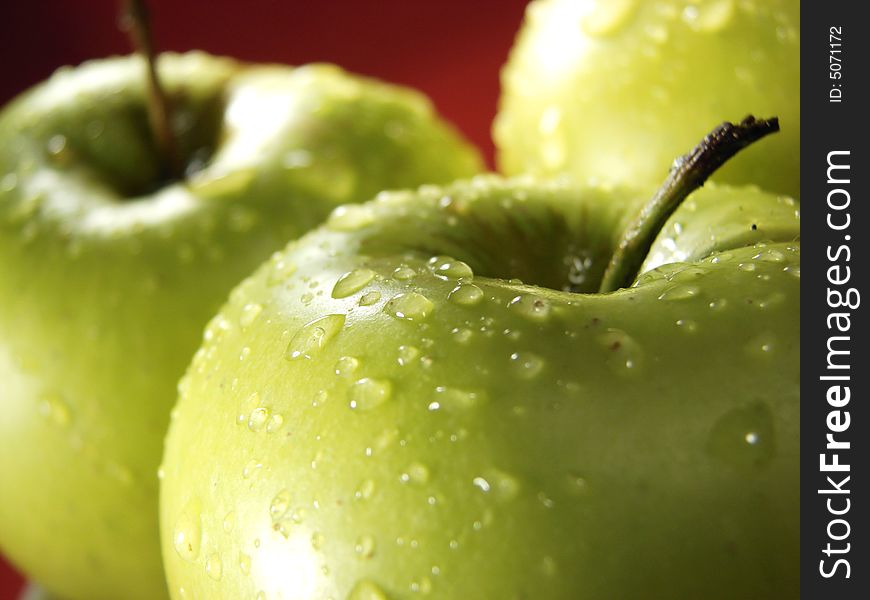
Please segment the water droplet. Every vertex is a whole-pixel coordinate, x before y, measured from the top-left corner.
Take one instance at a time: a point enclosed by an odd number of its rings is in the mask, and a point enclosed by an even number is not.
[[[581,28],[586,34],[594,37],[611,35],[617,33],[629,20],[635,9],[635,0],[598,0],[598,1],[586,4],[587,8],[580,21]]]
[[[250,459],[243,468],[242,475],[244,479],[249,479],[259,472],[263,465],[256,459]]]
[[[428,407],[430,411],[435,411],[443,409],[449,411],[458,412],[470,410],[483,403],[485,399],[483,392],[471,391],[462,389],[443,386],[439,386],[435,388],[434,399],[429,403]]]
[[[335,365],[335,374],[341,377],[347,377],[353,374],[358,369],[360,362],[357,358],[350,356],[346,356],[339,358]]]
[[[273,261],[273,264],[267,280],[270,285],[274,285],[284,282],[295,273],[297,269],[296,265],[283,259],[278,259]]]
[[[697,296],[701,293],[701,289],[697,286],[687,285],[676,285],[678,286],[671,287],[664,291],[658,298],[660,300],[672,301],[677,300],[686,300]]]
[[[49,392],[42,395],[38,408],[41,415],[51,423],[60,427],[65,427],[70,424],[71,416],[70,409],[62,397],[57,392]]]
[[[301,358],[309,359],[325,346],[340,332],[345,323],[346,317],[342,314],[331,314],[309,322],[303,326],[294,336],[288,346],[285,356],[288,360],[295,360]]]
[[[210,555],[206,562],[205,568],[207,573],[210,578],[216,581],[220,580],[222,576],[222,561],[220,556],[216,553]]]
[[[734,7],[733,0],[709,0],[698,4],[691,4],[685,7],[682,13],[682,19],[689,27],[698,32],[711,33],[724,29],[732,19],[734,14]]]
[[[373,495],[375,490],[375,483],[372,479],[367,479],[361,482],[354,494],[354,497],[359,500],[366,500],[370,499]]]
[[[513,373],[521,379],[533,379],[543,370],[545,362],[540,357],[530,352],[516,352],[510,355],[511,367]]]
[[[327,227],[335,231],[349,232],[358,230],[374,222],[375,218],[372,209],[364,205],[344,205],[335,209],[330,216],[327,222]]]
[[[752,272],[756,270],[758,266],[754,263],[748,262],[750,263],[740,263],[737,268],[742,271],[748,272]]]
[[[716,421],[709,436],[707,449],[713,457],[739,468],[763,467],[773,458],[776,449],[773,417],[770,410],[765,404],[756,403],[751,405],[731,410]]]
[[[375,541],[373,537],[369,535],[362,535],[357,540],[354,549],[358,557],[362,559],[367,559],[373,557],[375,550]]]
[[[270,417],[270,409],[263,407],[258,407],[251,412],[247,424],[248,428],[253,432],[259,432],[263,430]]]
[[[372,291],[366,293],[362,295],[359,301],[359,306],[370,306],[377,303],[380,300],[381,296],[380,292],[376,291]]]
[[[473,277],[473,272],[470,266],[464,262],[445,256],[434,256],[428,262],[428,267],[436,277],[446,280],[453,279],[469,279]]]
[[[284,417],[280,414],[276,413],[271,416],[266,425],[266,429],[267,433],[274,433],[279,430],[283,426],[284,422]]]
[[[550,303],[546,299],[531,295],[520,295],[512,299],[509,304],[510,308],[519,314],[529,319],[541,322],[547,320],[551,311]]]
[[[269,507],[270,518],[274,521],[276,521],[282,518],[287,512],[290,506],[291,498],[289,490],[285,489],[279,492],[272,500]]]
[[[409,281],[417,276],[417,272],[413,269],[407,266],[400,266],[393,271],[392,276],[394,280],[401,281]]]
[[[697,329],[697,324],[695,321],[688,319],[680,319],[676,321],[676,326],[681,330],[687,333],[694,333]]]
[[[337,281],[332,291],[332,297],[338,299],[347,297],[361,290],[369,284],[375,277],[376,273],[370,269],[364,268],[360,268],[344,274]]]
[[[430,477],[429,469],[421,463],[417,462],[413,462],[406,468],[400,476],[400,481],[403,483],[412,483],[418,485],[422,485],[428,482]]]
[[[248,303],[243,308],[239,320],[239,324],[243,329],[248,327],[255,321],[264,308],[260,304],[254,303]]]
[[[472,331],[466,328],[454,328],[451,332],[454,338],[458,343],[463,344],[467,344],[471,339],[473,335]]]
[[[635,375],[641,372],[643,352],[639,344],[625,332],[617,329],[608,329],[605,333],[599,336],[598,340],[604,349],[607,365],[614,371],[621,375]]]
[[[469,283],[459,283],[448,295],[448,300],[455,304],[463,306],[472,306],[481,302],[484,297],[483,291],[476,285]]]
[[[229,511],[225,516],[222,522],[222,526],[225,533],[230,533],[234,530],[235,524],[235,515],[234,511]]]
[[[370,378],[363,378],[354,383],[349,392],[350,402],[351,409],[362,411],[366,411],[374,409],[380,406],[389,400],[392,392],[392,385],[390,381],[386,380]]]
[[[426,319],[434,309],[434,305],[427,297],[415,292],[407,292],[409,293],[398,294],[385,304],[384,311],[393,316],[399,319],[413,321]]]
[[[347,600],[388,600],[386,593],[376,584],[369,580],[361,580],[354,586],[347,598]]]
[[[175,524],[173,535],[173,545],[178,555],[186,561],[193,562],[198,558],[200,552],[202,537],[201,508],[201,502],[195,498],[188,502]]]
[[[244,346],[241,350],[239,356],[239,362],[243,361],[249,356],[251,351],[250,347],[246,346]]]
[[[575,473],[568,473],[565,478],[565,489],[568,493],[570,495],[577,497],[585,496],[588,492],[588,483],[585,478]]]
[[[400,366],[405,366],[410,364],[418,357],[420,353],[419,349],[414,346],[408,345],[403,345],[398,348],[398,356],[397,360]]]
[[[503,471],[496,469],[490,469],[482,475],[473,478],[472,484],[483,492],[492,495],[497,499],[501,501],[506,501],[514,499],[518,494],[520,490],[520,484],[513,476]]]
[[[238,561],[239,569],[242,575],[249,576],[251,571],[251,557],[243,552],[240,551]]]
[[[772,333],[765,332],[751,339],[746,346],[747,353],[756,358],[767,359],[776,351],[777,347],[775,337]]]

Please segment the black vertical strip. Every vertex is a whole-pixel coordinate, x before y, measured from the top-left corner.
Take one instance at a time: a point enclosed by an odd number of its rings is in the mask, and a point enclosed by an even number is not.
[[[870,343],[866,314],[870,307],[870,289],[866,286],[870,270],[868,190],[868,110],[867,79],[870,75],[870,26],[861,15],[867,4],[845,0],[825,2],[804,0],[801,9],[801,127],[802,294],[801,519],[801,593],[804,598],[841,600],[866,598],[870,568],[870,533],[867,529],[870,428],[868,424],[870,361],[866,348]]]

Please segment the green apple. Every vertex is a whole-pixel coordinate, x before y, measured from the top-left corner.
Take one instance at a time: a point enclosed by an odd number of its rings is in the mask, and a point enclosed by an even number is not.
[[[174,105],[174,129],[187,172],[181,181],[161,181],[162,161],[147,125],[144,63],[136,58],[115,58],[66,69],[14,101],[0,113],[0,405],[0,440],[0,549],[27,574],[64,598],[93,600],[127,598],[157,599],[166,595],[159,551],[157,516],[157,470],[176,385],[199,342],[203,328],[234,285],[273,252],[324,219],[336,205],[365,200],[382,188],[450,181],[479,171],[480,159],[417,93],[347,74],[329,65],[290,67],[246,65],[193,52],[162,57],[159,65],[165,89]]]
[[[715,175],[716,180],[733,184],[759,184],[762,188],[798,197],[800,180],[800,0],[537,0],[529,5],[525,22],[502,75],[503,93],[494,131],[500,169],[507,174],[531,173],[541,175],[568,173],[585,183],[591,179],[634,185],[644,182],[655,184],[665,176],[671,160],[701,136],[708,125],[726,118],[739,119],[748,113],[778,114],[784,132],[744,152]]]
[[[161,492],[161,538],[172,598],[399,599],[428,594],[436,598],[672,599],[795,598],[799,588],[799,217],[795,200],[754,189],[709,185],[679,205],[653,237],[640,267],[618,292],[600,293],[645,195],[626,190],[481,176],[465,183],[383,194],[370,203],[337,209],[325,225],[292,244],[242,283],[206,329],[205,340],[183,380],[167,438]]]

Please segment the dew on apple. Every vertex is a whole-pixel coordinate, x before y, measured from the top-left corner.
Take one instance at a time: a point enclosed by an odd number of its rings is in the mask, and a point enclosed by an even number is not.
[[[701,289],[697,286],[685,285],[678,285],[668,289],[658,296],[658,300],[674,301],[687,300],[696,297],[701,293]]]
[[[279,283],[282,283],[295,273],[297,269],[296,265],[283,259],[280,254],[277,254],[267,280],[270,285],[275,285]]]
[[[532,379],[541,373],[545,365],[544,360],[539,356],[533,353],[525,351],[515,352],[510,355],[510,362],[512,371],[519,379]]]
[[[389,600],[386,594],[382,589],[382,588],[372,581],[363,579],[355,584],[347,598],[347,600]]]
[[[71,420],[71,413],[69,407],[60,394],[53,392],[47,392],[41,398],[38,408],[40,414],[51,423],[62,428],[68,426]]]
[[[274,433],[281,429],[284,423],[284,417],[278,413],[274,413],[269,419],[266,425],[266,429],[267,433]]]
[[[380,301],[381,297],[380,292],[376,291],[372,291],[364,294],[360,297],[359,304],[361,306],[370,306],[375,304]]]
[[[410,267],[403,265],[395,269],[392,274],[392,278],[398,281],[409,281],[417,276],[417,271]]]
[[[249,576],[251,571],[251,557],[247,554],[240,550],[238,558],[238,564],[240,573],[244,576]]]
[[[775,425],[771,410],[765,403],[758,402],[736,408],[721,416],[713,425],[707,443],[707,451],[716,459],[724,461],[737,468],[754,468],[766,466],[774,457],[776,452]]]
[[[689,319],[678,319],[675,323],[678,328],[682,331],[689,333],[694,333],[697,331],[698,325],[696,321]]]
[[[259,460],[255,459],[250,459],[244,466],[242,471],[242,475],[243,479],[249,479],[256,475],[262,469],[263,465]]]
[[[392,383],[388,380],[365,377],[355,382],[351,387],[349,391],[349,405],[351,409],[361,411],[368,411],[379,407],[385,403],[390,399],[392,392]]]
[[[374,222],[375,216],[371,208],[363,205],[344,205],[336,208],[331,214],[326,224],[328,228],[334,231],[345,232],[350,232],[358,230]]]
[[[434,303],[423,295],[417,292],[409,292],[399,294],[390,299],[384,307],[384,311],[400,320],[417,321],[425,319],[429,316],[434,309]]]
[[[549,318],[551,310],[550,304],[546,299],[530,294],[516,296],[509,302],[509,308],[521,315],[531,320],[541,322],[545,321]]]
[[[400,366],[404,366],[408,365],[418,357],[420,353],[419,349],[417,347],[410,345],[401,345],[398,349],[398,355],[397,360]]]
[[[205,569],[208,576],[215,581],[219,581],[222,576],[222,561],[219,554],[213,553],[208,558],[205,565]]]
[[[472,391],[454,387],[441,386],[437,386],[432,400],[429,405],[430,412],[442,409],[451,412],[464,412],[475,408],[486,401],[486,397],[483,391]]]
[[[363,535],[358,538],[354,546],[354,550],[359,559],[370,559],[374,554],[375,550],[375,539],[370,535]]]
[[[202,538],[201,501],[194,497],[187,504],[175,524],[172,538],[174,547],[179,556],[183,559],[190,562],[195,561],[199,556]]]
[[[310,359],[336,336],[344,326],[346,318],[344,314],[330,314],[309,322],[298,331],[291,340],[285,353],[285,357],[289,360],[295,360],[303,358]]]
[[[401,483],[410,483],[420,485],[427,483],[430,477],[430,472],[427,466],[418,462],[413,462],[400,474],[399,479]]]
[[[354,498],[357,500],[367,500],[372,497],[376,489],[376,485],[374,481],[370,479],[366,479],[360,483],[354,493]]]
[[[473,272],[470,266],[464,262],[447,256],[435,256],[429,259],[427,265],[436,277],[446,280],[455,279],[471,279],[473,276]]]
[[[448,300],[455,304],[462,306],[473,306],[481,302],[484,297],[483,291],[475,284],[463,282],[456,286],[448,295]]]
[[[597,338],[606,353],[606,363],[611,370],[621,375],[637,375],[642,370],[643,352],[640,344],[624,331],[611,328]]]
[[[376,274],[373,270],[365,268],[359,268],[344,274],[338,279],[332,291],[332,297],[336,299],[344,298],[358,292],[364,288],[374,279]]]
[[[232,511],[227,512],[222,521],[222,528],[225,533],[230,533],[234,530],[235,524],[235,513],[236,512]]]
[[[273,520],[277,520],[283,517],[287,512],[290,506],[291,498],[290,490],[284,489],[279,492],[272,500],[270,504],[269,511],[270,516]]]
[[[257,407],[250,414],[247,424],[249,430],[256,433],[261,432],[265,427],[270,417],[270,410],[265,407]]]
[[[358,358],[351,356],[344,356],[339,358],[335,365],[334,370],[335,374],[341,377],[347,377],[354,373],[358,369],[360,362]]]

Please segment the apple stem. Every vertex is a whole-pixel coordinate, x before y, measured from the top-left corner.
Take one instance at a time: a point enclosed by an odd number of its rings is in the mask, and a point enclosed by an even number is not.
[[[183,174],[183,168],[177,152],[177,148],[171,124],[171,106],[161,84],[157,71],[152,32],[148,11],[145,0],[124,0],[124,7],[120,24],[129,36],[135,51],[145,59],[147,75],[147,90],[148,96],[147,107],[148,117],[152,134],[163,159],[163,167],[167,179],[179,179]]]
[[[778,118],[758,119],[750,115],[738,124],[724,122],[707,135],[695,148],[675,161],[666,180],[623,233],[615,251],[605,271],[599,291],[604,293],[631,286],[656,237],[670,217],[686,197],[703,184],[714,172],[739,151],[766,136],[779,130]]]

